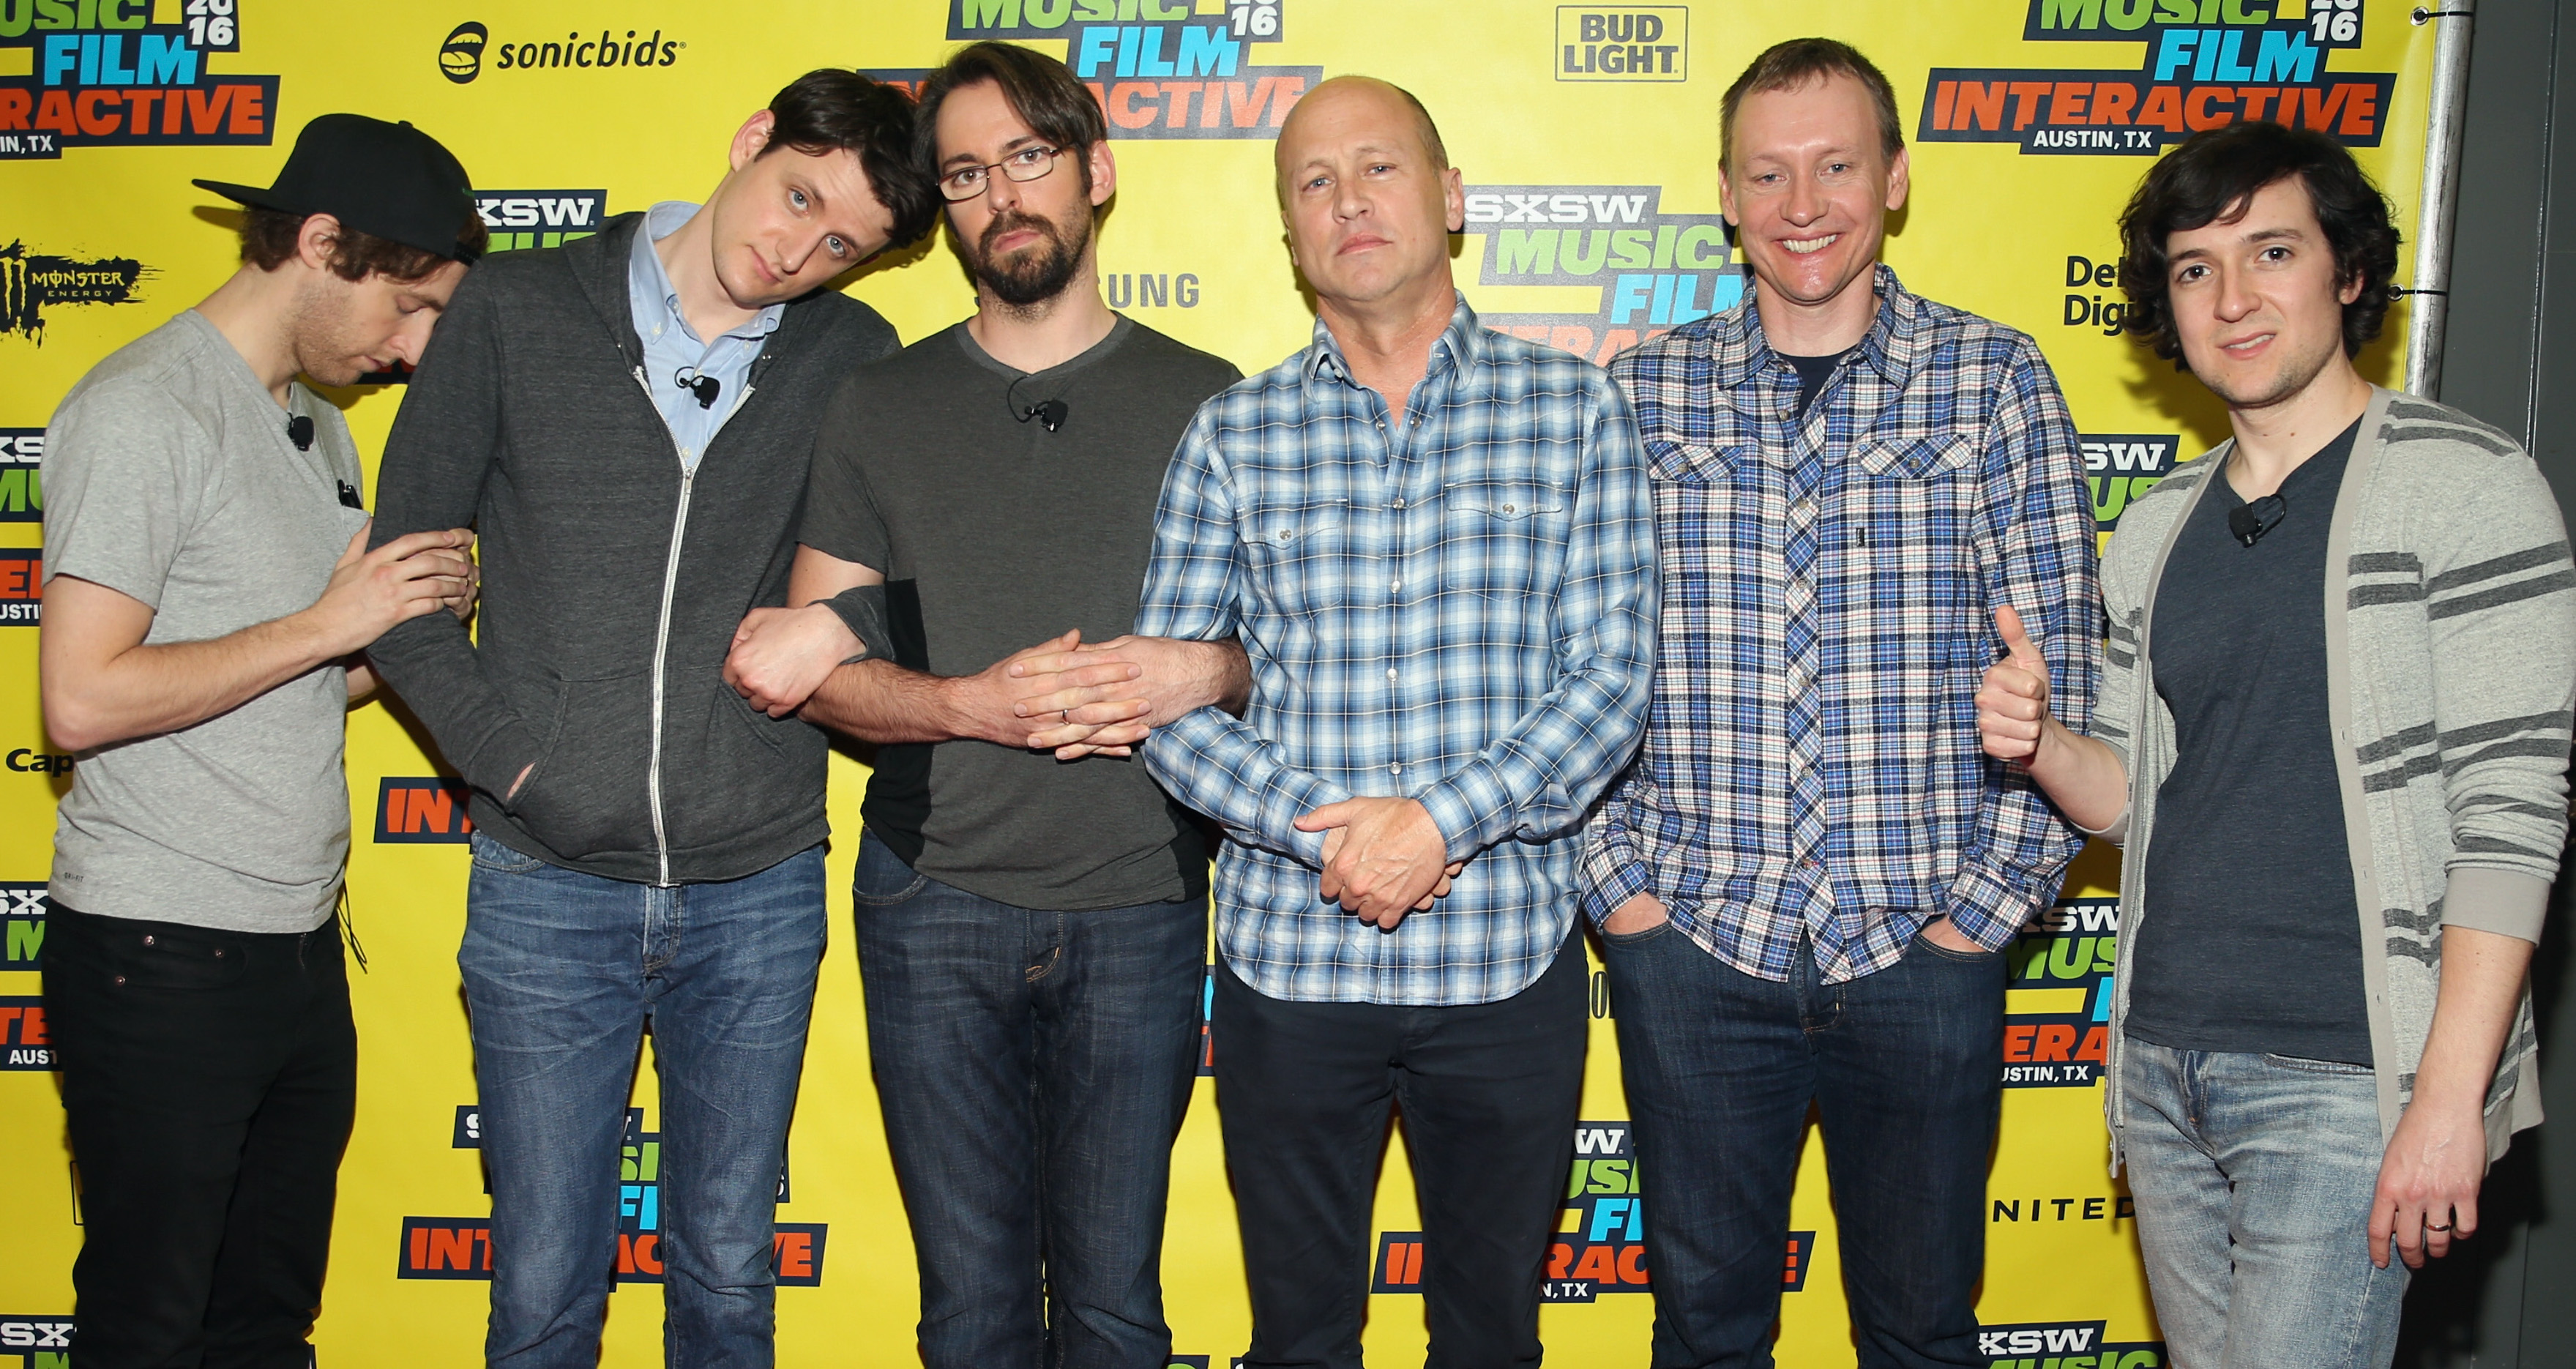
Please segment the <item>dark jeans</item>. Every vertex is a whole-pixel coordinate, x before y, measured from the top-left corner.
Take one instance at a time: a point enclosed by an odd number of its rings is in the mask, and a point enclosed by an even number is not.
[[[921,1284],[920,1355],[929,1369],[981,1369],[985,1366],[1165,1369],[1172,1348],[1159,1277],[1171,1149],[1190,1101],[1198,1054],[1207,934],[1204,902],[1175,901],[1072,913],[1021,908],[986,899],[918,874],[872,835],[863,837],[854,874],[855,921],[873,1069],[895,1170],[912,1224]]]
[[[1427,1007],[1283,1001],[1263,996],[1219,963],[1210,1033],[1226,1155],[1237,1207],[1254,1322],[1246,1366],[1358,1368],[1372,1261],[1371,1214],[1391,1103],[1401,1110],[1424,1234],[1423,1275],[1430,1369],[1537,1366],[1539,1285],[1569,1172],[1588,1032],[1586,971],[1580,943],[1570,940],[1536,982],[1511,998],[1488,1004]]]
[[[82,1189],[84,1243],[74,1268],[77,1363],[83,1369],[302,1369],[310,1359],[307,1337],[321,1304],[339,1163],[353,1123],[357,1048],[337,927],[300,934],[250,934],[83,914],[55,902],[48,919],[43,992]]]
[[[1973,1293],[1983,1271],[1985,1181],[1999,1113],[2005,965],[2002,953],[1959,954],[1918,938],[1895,966],[1839,985],[1823,985],[1803,945],[1785,984],[1740,974],[1666,923],[1631,936],[1603,938],[1641,1178],[1656,1314],[1653,1366],[1771,1366],[1792,1194],[1810,1102],[1819,1110],[1858,1366],[1982,1366]]]
[[[659,888],[547,865],[477,833],[459,963],[468,1000],[492,1215],[493,1280],[486,1360],[509,1369],[588,1369],[595,1365],[618,1244],[621,1147],[641,1039],[649,1021],[661,1099],[659,1192],[650,1227],[664,1268],[664,1359],[676,1369],[764,1369],[773,1362],[775,1203],[826,932],[822,847],[812,848],[761,872],[729,881]]]

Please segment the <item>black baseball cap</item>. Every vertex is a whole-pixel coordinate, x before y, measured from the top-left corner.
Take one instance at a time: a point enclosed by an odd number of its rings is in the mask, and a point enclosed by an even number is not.
[[[472,262],[479,254],[460,245],[457,237],[477,213],[465,168],[440,142],[406,122],[388,122],[350,112],[319,115],[304,126],[274,185],[266,189],[202,179],[192,183],[248,206],[299,215],[329,214],[350,228],[453,260]]]

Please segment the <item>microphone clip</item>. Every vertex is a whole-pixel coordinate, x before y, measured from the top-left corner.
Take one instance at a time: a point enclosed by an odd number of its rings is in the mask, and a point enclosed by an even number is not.
[[[702,409],[711,409],[721,391],[721,382],[716,378],[698,371],[694,368],[685,367],[675,372],[674,379],[678,387],[691,392]]]
[[[315,438],[315,424],[311,417],[301,414],[294,414],[289,417],[286,424],[286,434],[298,451],[309,451]]]
[[[1054,398],[1030,406],[1018,416],[1023,423],[1036,419],[1048,433],[1056,432],[1063,424],[1069,414],[1069,406],[1062,398]]]

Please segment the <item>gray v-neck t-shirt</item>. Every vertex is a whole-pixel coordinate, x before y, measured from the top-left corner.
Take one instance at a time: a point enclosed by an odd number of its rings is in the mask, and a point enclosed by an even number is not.
[[[2157,824],[2142,874],[2158,915],[2139,924],[2125,1034],[2173,1049],[2272,1054],[2361,1065],[2371,1064],[2360,928],[2328,707],[2324,588],[2329,529],[2359,421],[2287,476],[2279,491],[2287,511],[2252,547],[2240,545],[2227,524],[2230,511],[2247,506],[2220,470],[2174,541],[2156,594],[2152,632],[2156,687],[2175,718],[2176,762],[2158,791]]]
[[[285,412],[209,320],[191,309],[106,358],[70,391],[49,426],[43,460],[45,580],[68,575],[118,591],[155,609],[146,645],[214,639],[312,607],[366,513],[342,501],[342,484],[355,500],[363,476],[344,418],[299,380]],[[86,913],[263,933],[310,932],[333,913],[349,844],[350,810],[343,764],[346,686],[342,667],[322,665],[224,713],[171,733],[117,742],[80,755],[59,810],[51,893],[59,902]],[[314,420],[312,447],[298,451],[286,432],[291,412]]]

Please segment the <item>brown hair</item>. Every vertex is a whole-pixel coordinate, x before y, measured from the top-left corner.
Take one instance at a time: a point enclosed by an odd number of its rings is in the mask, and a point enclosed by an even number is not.
[[[1023,46],[983,40],[955,51],[920,87],[913,145],[915,166],[935,180],[939,174],[936,138],[937,113],[946,96],[958,89],[988,82],[997,86],[1014,112],[1040,137],[1074,156],[1086,192],[1091,184],[1087,149],[1107,138],[1106,120],[1096,99],[1062,62]]]
[[[2124,249],[2119,276],[2129,302],[2123,316],[2123,329],[2147,342],[2158,356],[2181,363],[2181,343],[2168,302],[2169,236],[2242,217],[2257,192],[2277,182],[2295,178],[2304,186],[2331,252],[2338,288],[2360,281],[2360,296],[2342,307],[2343,347],[2349,357],[2378,335],[2391,302],[2389,287],[2397,267],[2400,238],[2387,200],[2342,145],[2324,133],[2251,120],[2195,134],[2152,166],[2118,220]]]
[[[1834,39],[1814,37],[1782,41],[1759,54],[1722,96],[1721,108],[1721,170],[1733,173],[1732,134],[1742,100],[1752,94],[1799,88],[1816,81],[1842,75],[1858,81],[1871,98],[1878,120],[1884,154],[1891,162],[1905,146],[1902,124],[1891,84],[1880,70],[1854,47]]]
[[[374,273],[404,284],[425,279],[450,262],[451,257],[365,233],[342,223],[327,264],[342,279],[355,283]],[[308,215],[246,205],[239,230],[241,259],[263,271],[272,271],[297,255],[300,236]],[[480,257],[488,241],[488,230],[478,215],[470,215],[456,234],[460,257]]]

